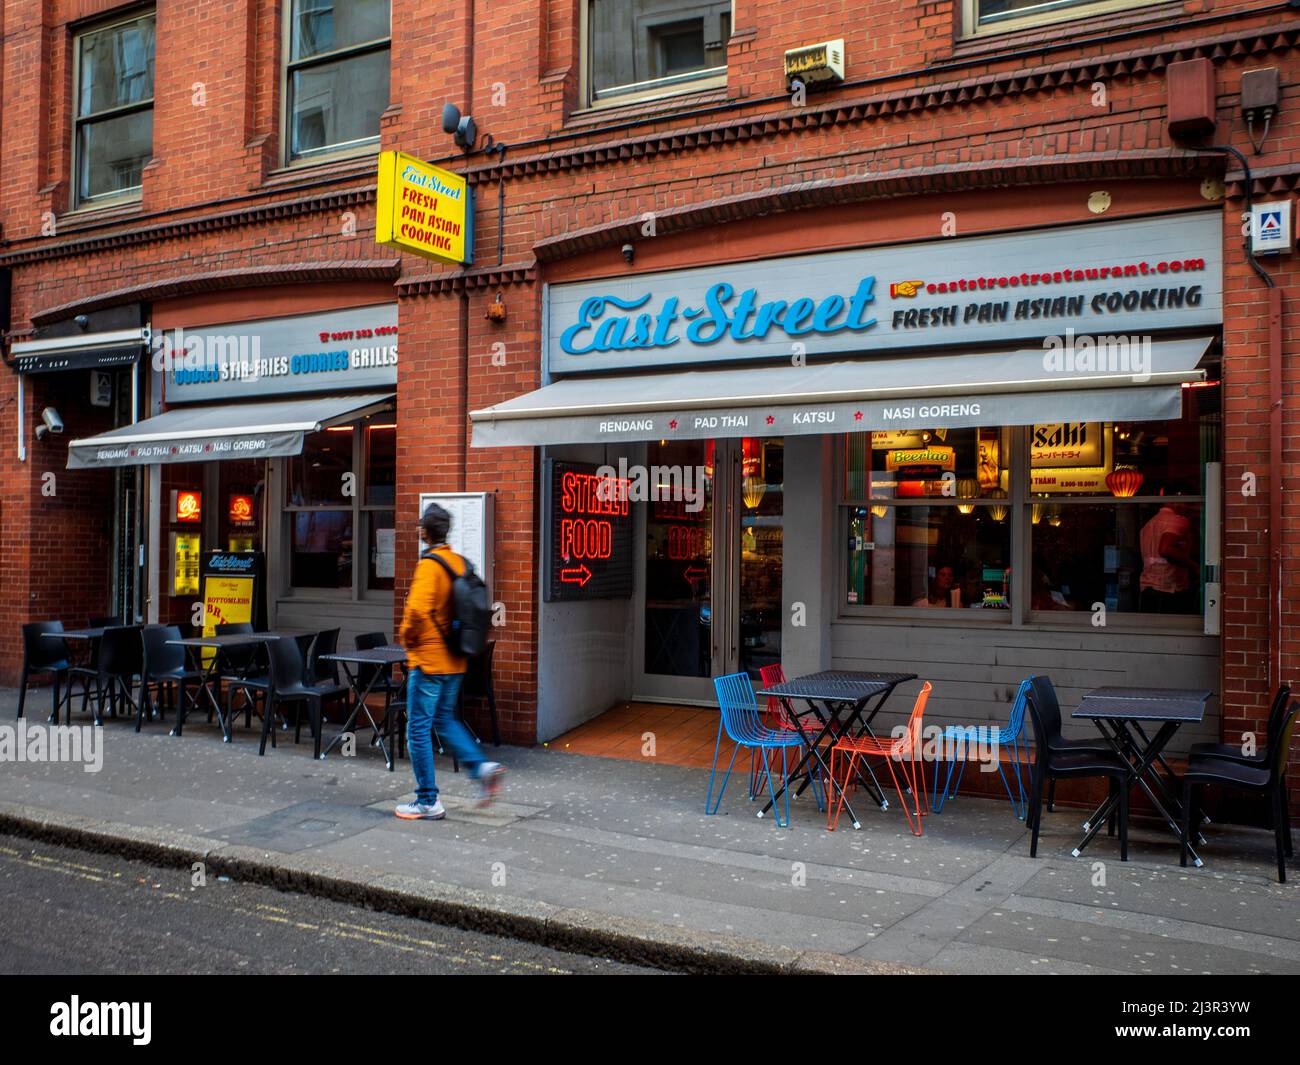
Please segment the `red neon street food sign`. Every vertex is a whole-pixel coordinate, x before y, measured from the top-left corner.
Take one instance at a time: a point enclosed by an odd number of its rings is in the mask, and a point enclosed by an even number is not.
[[[632,512],[628,479],[601,475],[593,465],[555,461],[551,465],[552,497],[547,601],[623,597],[631,594],[631,534]]]

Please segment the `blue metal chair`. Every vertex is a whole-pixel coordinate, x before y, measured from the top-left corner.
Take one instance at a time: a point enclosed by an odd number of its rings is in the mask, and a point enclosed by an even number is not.
[[[956,797],[968,759],[966,755],[970,744],[979,741],[982,732],[985,741],[993,745],[996,753],[1010,745],[1018,796],[1013,793],[999,755],[998,770],[1016,816],[1023,820],[1027,809],[1027,796],[1022,779],[1019,752],[1019,740],[1025,724],[1026,704],[1032,679],[1025,679],[1019,686],[1012,708],[1008,725],[996,731],[976,726],[949,725],[943,732],[935,761],[934,812],[940,813],[947,797]],[[956,762],[942,757],[950,749],[961,752],[961,768],[954,783],[952,778]],[[947,772],[943,789],[939,788],[940,761],[947,761]]]
[[[773,804],[773,810],[778,826],[784,828],[789,826],[789,788],[784,791],[784,821],[776,801],[776,792],[767,755],[768,750],[781,749],[781,781],[785,784],[789,769],[786,752],[790,748],[802,749],[802,741],[795,732],[772,730],[763,724],[749,675],[743,672],[714,679],[720,710],[719,730],[706,800],[706,814],[711,815],[717,812],[730,777],[737,754],[742,747],[758,750],[764,778]],[[715,802],[713,790],[723,731],[735,745]]]

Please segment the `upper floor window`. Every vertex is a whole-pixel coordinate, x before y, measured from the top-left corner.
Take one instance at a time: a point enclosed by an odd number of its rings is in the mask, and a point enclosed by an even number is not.
[[[731,33],[731,0],[588,0],[587,67],[590,103],[620,102],[706,87],[710,80],[720,84],[726,74],[726,45]]]
[[[74,42],[76,75],[73,160],[75,202],[79,204],[140,194],[143,167],[152,154],[155,33],[155,15],[151,12],[77,34]]]
[[[390,79],[390,0],[290,0],[286,77],[289,156],[290,160],[367,147],[378,143],[380,118],[389,103]]]
[[[963,0],[965,33],[969,35],[1002,33],[1048,23],[1064,21],[1152,3],[1157,0]]]

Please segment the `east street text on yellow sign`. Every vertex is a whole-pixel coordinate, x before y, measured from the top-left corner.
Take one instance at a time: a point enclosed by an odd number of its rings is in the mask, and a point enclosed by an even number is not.
[[[398,151],[384,151],[379,154],[376,235],[377,243],[399,248],[439,262],[468,265],[472,260],[473,251],[471,194],[466,180],[461,176]]]

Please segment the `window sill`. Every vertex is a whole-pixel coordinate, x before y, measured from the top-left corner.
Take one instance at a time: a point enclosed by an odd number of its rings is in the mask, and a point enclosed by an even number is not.
[[[725,80],[693,85],[689,89],[626,100],[611,100],[572,112],[564,127],[568,131],[579,131],[587,127],[597,128],[607,124],[612,120],[621,121],[640,118],[671,117],[674,113],[704,104],[721,103],[729,99]]]
[[[1070,18],[1005,29],[988,29],[958,37],[946,59],[974,58],[983,55],[995,56],[999,53],[1046,43],[1056,43],[1074,37],[1102,35],[1112,31],[1140,27],[1148,23],[1166,25],[1170,19],[1184,12],[1183,0],[1170,0],[1154,4],[1141,0],[1117,10],[1080,14]]]
[[[1198,616],[1173,621],[1166,615],[1111,614],[1105,628],[1095,628],[1091,622],[1091,611],[1061,612],[1066,615],[1058,618],[1052,612],[1032,611],[1029,618],[1016,630],[1039,633],[1082,633],[1164,636],[1193,636],[1216,642],[1219,638],[1203,633],[1203,618]],[[914,628],[964,628],[996,626],[1011,628],[1011,611],[967,608],[952,610],[928,608],[870,608],[842,606],[833,622],[866,626],[887,625]]]
[[[125,219],[143,214],[142,198],[138,196],[116,198],[112,200],[82,205],[65,212],[57,217],[57,229],[62,230],[74,230],[84,223],[97,225],[120,218]]]
[[[290,188],[304,181],[317,181],[323,178],[344,178],[373,174],[380,147],[376,144],[363,150],[352,150],[304,160],[299,160],[269,172],[262,184],[263,189]]]

